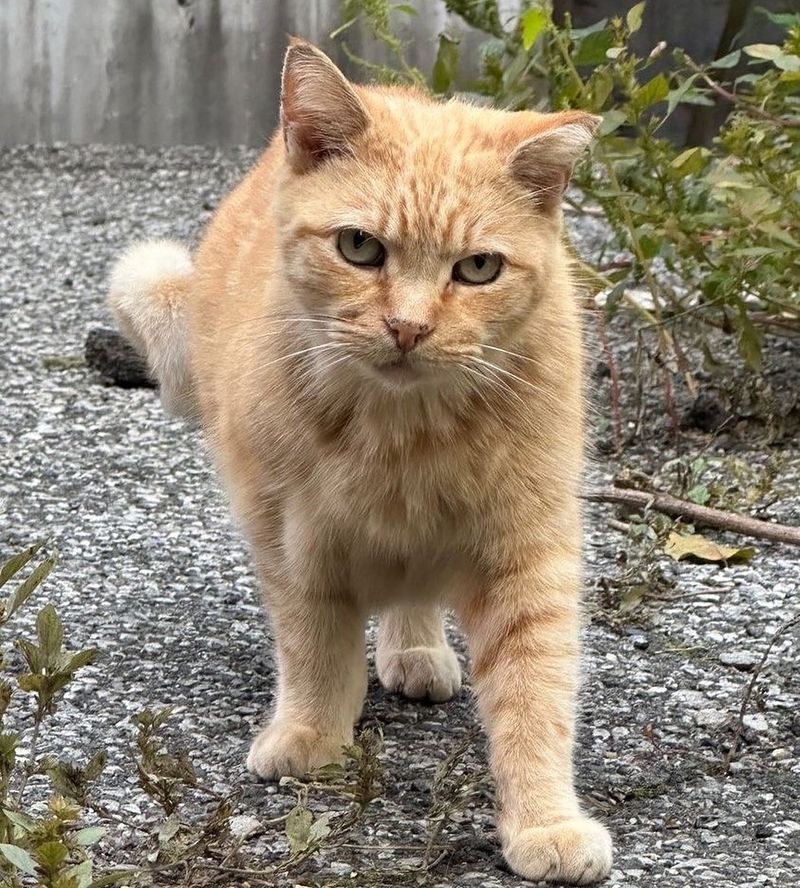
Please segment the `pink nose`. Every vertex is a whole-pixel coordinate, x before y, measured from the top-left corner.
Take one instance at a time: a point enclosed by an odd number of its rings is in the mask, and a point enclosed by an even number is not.
[[[433,329],[429,324],[421,324],[397,318],[385,318],[384,320],[388,330],[394,338],[397,346],[404,353],[409,352],[415,348],[417,344],[432,333]]]

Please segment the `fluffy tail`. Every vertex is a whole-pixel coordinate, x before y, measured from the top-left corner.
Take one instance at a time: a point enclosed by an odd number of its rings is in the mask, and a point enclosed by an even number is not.
[[[181,244],[164,239],[136,244],[127,250],[115,263],[110,276],[108,301],[123,335],[145,359],[160,388],[162,404],[173,416],[196,417],[197,410],[190,364],[185,316],[193,267],[189,251]]]

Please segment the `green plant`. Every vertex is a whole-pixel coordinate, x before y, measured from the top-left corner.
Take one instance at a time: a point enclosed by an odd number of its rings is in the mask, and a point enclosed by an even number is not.
[[[81,769],[50,756],[39,757],[39,742],[48,718],[56,711],[61,693],[78,670],[95,660],[96,650],[66,651],[62,624],[52,603],[41,608],[36,619],[36,641],[17,637],[16,646],[22,661],[21,669],[11,669],[7,640],[3,634],[12,619],[51,572],[56,562],[56,553],[46,554],[42,544],[36,544],[7,560],[0,568],[0,590],[15,580],[16,588],[0,605],[0,737],[0,877],[9,888],[33,883],[41,888],[99,888],[119,882],[124,874],[98,871],[93,862],[91,848],[106,834],[103,827],[85,825],[87,787],[100,776],[105,762],[104,754],[94,755]],[[34,806],[30,800],[29,780],[35,776],[48,776],[52,791],[45,805]],[[31,722],[25,733],[26,751],[20,755],[22,737],[7,727],[8,720],[18,725]],[[26,715],[26,695],[33,700],[33,710]],[[38,560],[25,578],[19,581],[21,572]]]
[[[495,0],[442,0],[447,10],[484,34],[478,80],[464,83],[461,78],[458,40],[442,33],[430,83],[433,93],[450,95],[459,87],[504,108],[582,108],[603,116],[593,161],[580,164],[573,178],[584,196],[566,196],[578,213],[593,203],[600,206],[625,257],[598,271],[583,265],[585,283],[594,292],[604,291],[608,317],[624,306],[639,319],[641,332],[656,334],[655,359],[660,367],[682,373],[694,389],[693,366],[679,337],[687,333],[710,364],[718,361],[709,327],[736,336],[740,357],[754,370],[761,369],[763,333],[800,333],[800,284],[798,271],[800,200],[800,14],[761,12],[786,30],[782,45],[755,44],[738,49],[707,65],[699,65],[680,49],[672,51],[673,69],[662,70],[667,47],[661,42],[644,58],[631,50],[631,37],[640,29],[645,3],[636,3],[624,15],[581,29],[573,28],[569,17],[557,24],[548,2],[524,2],[518,17],[504,21]],[[663,124],[681,104],[712,106],[721,101],[729,110],[713,146],[678,147],[660,135]],[[404,45],[390,28],[390,12],[409,13],[383,0],[345,0],[349,27],[362,15],[378,39],[390,36],[395,68],[370,65],[371,73],[389,79],[419,81],[419,73],[406,62]]]

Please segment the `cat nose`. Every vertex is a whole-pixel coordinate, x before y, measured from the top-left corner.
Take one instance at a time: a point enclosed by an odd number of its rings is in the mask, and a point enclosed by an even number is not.
[[[415,348],[417,344],[433,332],[433,328],[428,324],[422,324],[392,317],[384,319],[387,329],[394,338],[397,346],[404,353],[409,352]]]

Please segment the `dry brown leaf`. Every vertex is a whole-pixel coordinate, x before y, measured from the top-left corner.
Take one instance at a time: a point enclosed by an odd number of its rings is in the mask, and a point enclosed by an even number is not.
[[[756,549],[752,547],[732,547],[716,543],[698,534],[680,534],[676,532],[671,532],[663,550],[677,562],[688,558],[704,562],[721,563],[745,563],[750,561],[756,553]]]

